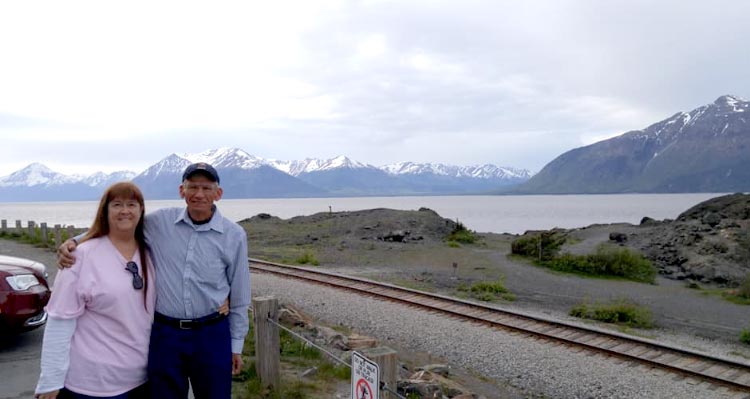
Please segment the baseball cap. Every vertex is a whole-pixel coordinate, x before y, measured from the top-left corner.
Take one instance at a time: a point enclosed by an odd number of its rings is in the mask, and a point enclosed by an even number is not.
[[[220,179],[216,169],[209,164],[202,162],[189,165],[185,170],[182,177],[183,181],[187,179],[196,173],[201,173],[216,183],[220,183]]]

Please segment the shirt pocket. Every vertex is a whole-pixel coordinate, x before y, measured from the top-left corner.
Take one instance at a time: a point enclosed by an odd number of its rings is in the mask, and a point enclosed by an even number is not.
[[[227,286],[226,267],[225,263],[218,257],[206,257],[202,263],[201,271],[199,274],[201,278],[200,284],[217,289],[221,289]]]

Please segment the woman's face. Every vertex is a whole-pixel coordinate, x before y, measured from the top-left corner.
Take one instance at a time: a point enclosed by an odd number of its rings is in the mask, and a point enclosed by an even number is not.
[[[108,205],[108,222],[111,231],[127,232],[130,231],[134,232],[140,220],[142,212],[142,208],[137,200],[129,198],[113,198]]]

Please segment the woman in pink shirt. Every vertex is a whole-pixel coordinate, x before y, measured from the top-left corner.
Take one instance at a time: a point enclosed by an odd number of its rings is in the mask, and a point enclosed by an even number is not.
[[[148,397],[145,385],[150,331],[154,314],[155,292],[148,278],[155,275],[148,255],[143,233],[144,198],[137,186],[129,182],[120,182],[108,188],[101,199],[93,225],[81,241],[76,253],[76,262],[72,267],[58,271],[52,296],[47,308],[49,317],[44,336],[40,377],[36,390],[36,398],[50,399],[102,397],[122,399]]]

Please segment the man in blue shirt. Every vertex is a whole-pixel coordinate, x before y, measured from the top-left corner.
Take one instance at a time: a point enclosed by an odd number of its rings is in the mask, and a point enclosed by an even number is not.
[[[222,216],[215,204],[223,195],[218,174],[210,164],[196,162],[185,169],[179,191],[186,204],[187,208],[167,208],[148,213],[145,217],[145,236],[156,273],[156,312],[150,340],[148,374],[153,397],[158,399],[187,398],[189,380],[197,399],[231,398],[231,375],[239,373],[242,367],[241,355],[249,324],[248,309],[250,302],[250,277],[247,258],[247,237],[244,228]],[[67,242],[60,247],[59,263],[72,264],[69,252],[74,249],[74,244]],[[229,316],[225,317],[216,311],[229,297]]]

